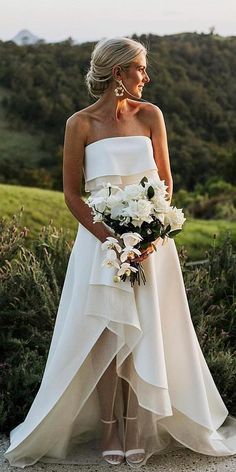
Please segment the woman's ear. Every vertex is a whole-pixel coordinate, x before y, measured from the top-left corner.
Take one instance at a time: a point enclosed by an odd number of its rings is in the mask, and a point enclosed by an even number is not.
[[[113,76],[115,80],[120,80],[122,79],[121,74],[121,67],[119,66],[114,66],[112,69]]]

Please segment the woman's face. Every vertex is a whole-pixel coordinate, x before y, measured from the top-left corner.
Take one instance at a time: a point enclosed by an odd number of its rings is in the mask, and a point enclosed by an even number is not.
[[[143,88],[150,80],[150,79],[146,71],[146,57],[144,53],[140,53],[132,62],[127,70],[122,73],[122,81],[127,90],[133,95],[137,96],[139,99],[142,94]]]

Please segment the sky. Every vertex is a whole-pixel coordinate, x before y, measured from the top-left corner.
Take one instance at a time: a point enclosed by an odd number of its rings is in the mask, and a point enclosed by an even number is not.
[[[63,41],[71,36],[76,42],[94,41],[113,36],[129,36],[135,33],[138,35],[150,33],[160,35],[165,35],[186,32],[208,33],[211,27],[215,27],[215,32],[223,36],[236,35],[236,0],[92,0],[0,0],[0,40],[11,40],[21,29],[27,29],[37,36],[49,42]]]

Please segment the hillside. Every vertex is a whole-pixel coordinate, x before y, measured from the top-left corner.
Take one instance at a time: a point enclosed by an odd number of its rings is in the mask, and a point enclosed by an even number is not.
[[[53,224],[58,228],[68,229],[70,233],[70,237],[74,238],[78,227],[77,222],[65,205],[62,192],[40,189],[6,185],[0,185],[0,217],[6,216],[10,217],[17,212],[23,207],[22,226],[26,226],[29,230],[29,239],[37,234],[42,226],[47,225],[53,219]],[[183,245],[188,252],[189,260],[197,260],[205,258],[205,251],[213,241],[214,234],[216,234],[217,238],[222,236],[226,230],[230,230],[236,247],[236,222],[229,222],[221,220],[217,220],[209,221],[193,219],[192,218],[187,220],[184,226],[184,230],[174,239],[179,250]]]
[[[236,63],[235,51],[236,37],[223,38],[214,34],[184,33],[162,37],[150,34],[132,37],[144,43],[148,48],[148,71],[151,81],[144,89],[143,99],[158,105],[164,113],[167,128],[172,169],[176,190],[183,188],[192,191],[197,184],[204,183],[211,177],[217,177],[233,184],[236,182],[235,155],[236,118],[235,114],[236,98],[236,87],[235,83]],[[84,77],[89,67],[90,56],[94,43],[74,45],[69,40],[61,43],[26,46],[19,47],[11,42],[0,42],[0,73],[1,83],[7,93],[2,103],[6,112],[15,125],[15,131],[30,130],[42,133],[41,147],[46,154],[37,160],[37,169],[31,175],[33,185],[57,189],[61,189],[61,161],[65,122],[68,116],[92,103],[93,99],[89,97],[85,85]],[[18,153],[23,164],[28,163],[28,157],[37,153],[37,144],[34,150],[25,139],[26,149],[29,145],[29,152],[19,146]],[[18,184],[29,185],[29,177],[18,171]],[[8,173],[4,168],[5,182],[10,182],[14,171],[11,166]],[[7,139],[9,146],[9,155],[13,155],[11,148],[12,144],[9,135]],[[0,174],[2,172],[0,156]]]
[[[43,148],[44,133],[39,132],[27,123],[16,116],[8,116],[7,110],[3,106],[4,100],[10,100],[11,92],[5,88],[0,87],[0,132],[1,136],[0,145],[0,182],[6,183],[16,184],[23,180],[25,185],[29,185],[38,184],[42,187],[48,187],[48,178],[45,182],[46,173],[43,169],[36,174],[36,170],[41,162],[49,161],[50,157],[50,153]]]

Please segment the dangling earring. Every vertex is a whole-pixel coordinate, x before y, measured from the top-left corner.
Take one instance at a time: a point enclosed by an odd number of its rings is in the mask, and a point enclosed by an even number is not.
[[[122,80],[120,80],[118,81],[119,85],[114,89],[114,92],[116,96],[123,96],[124,94],[124,88],[122,82]]]

